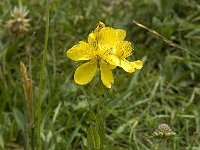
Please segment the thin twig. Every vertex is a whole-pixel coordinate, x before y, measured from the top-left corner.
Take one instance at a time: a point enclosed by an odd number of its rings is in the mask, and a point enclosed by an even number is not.
[[[133,20],[133,23],[137,25],[137,26],[142,28],[150,32],[158,37],[164,41],[169,45],[185,51],[189,53],[189,54],[193,56],[199,60],[200,60],[200,57],[196,56],[194,53],[187,49],[177,44],[163,36],[154,30],[151,29],[142,24],[137,22],[138,21]]]

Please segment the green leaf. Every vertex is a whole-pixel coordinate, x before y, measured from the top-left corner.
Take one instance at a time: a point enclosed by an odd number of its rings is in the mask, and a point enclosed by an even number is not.
[[[101,80],[94,86],[93,91],[94,93],[99,96],[103,95],[106,91],[106,88],[103,84]]]
[[[88,150],[87,146],[83,145],[81,146],[83,150]]]
[[[4,149],[4,143],[2,135],[0,135],[0,148]]]
[[[89,102],[89,115],[91,120],[95,121],[96,120],[96,116],[94,112],[93,108]]]
[[[89,148],[98,149],[100,149],[100,137],[97,130],[94,126],[91,125],[88,130],[87,145]]]
[[[101,146],[100,145],[101,149],[102,149],[105,144],[105,130],[103,118],[105,111],[102,111],[100,107],[101,107],[101,101],[98,102],[97,113],[96,126],[99,133]]]
[[[105,130],[103,120],[100,118],[98,122],[98,126],[100,127],[98,127],[100,139],[100,147],[103,148],[103,147],[106,143],[105,142]]]
[[[22,131],[24,132],[25,126],[25,117],[24,116],[18,109],[14,108],[13,107],[13,112],[15,120],[16,120],[17,124]]]

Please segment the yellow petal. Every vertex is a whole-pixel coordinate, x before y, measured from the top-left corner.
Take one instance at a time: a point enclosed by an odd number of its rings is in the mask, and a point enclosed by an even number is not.
[[[123,59],[121,61],[121,66],[119,67],[121,67],[127,72],[131,73],[135,71],[135,69],[141,69],[143,65],[141,61],[139,60],[131,62],[127,61],[129,60]]]
[[[119,57],[126,58],[130,56],[131,54],[132,56],[133,49],[132,44],[130,42],[126,41],[122,41],[118,43],[117,46],[116,51],[116,55]]]
[[[100,61],[100,65],[101,75],[101,79],[103,83],[107,88],[111,88],[111,87],[114,82],[114,78],[110,67],[109,64],[108,65],[105,61],[101,60]]]
[[[103,22],[99,21],[99,23],[98,23],[96,28],[94,32],[98,32],[103,28],[105,28],[105,24]]]
[[[104,27],[106,28],[102,28],[99,33],[99,37],[98,42],[101,50],[108,50],[110,51],[116,47],[116,43],[118,42],[118,37],[117,33],[115,29],[108,27]]]
[[[143,65],[142,61],[139,60],[131,62],[132,66],[136,69],[140,69],[144,66]]]
[[[105,28],[105,24],[99,21],[99,23],[97,25],[96,30],[95,28],[94,32],[90,33],[88,37],[88,42],[96,42],[97,39],[100,31],[101,29]]]
[[[80,43],[74,46],[66,52],[67,57],[71,58],[70,59],[78,61],[79,60],[89,60],[95,57],[96,53],[93,46],[92,45],[82,41],[80,42],[78,42]]]
[[[117,55],[108,54],[104,54],[98,53],[98,54],[103,60],[107,62],[111,65],[118,66],[120,66],[120,61],[119,57],[115,56]]]
[[[120,62],[120,67],[121,67],[127,72],[131,73],[135,71],[135,69],[132,63],[125,59],[121,59]]]
[[[142,67],[142,62],[140,60],[132,62],[130,62],[124,58],[120,58],[115,55],[106,55],[104,56],[100,56],[103,60],[107,62],[111,65],[116,66],[118,66],[122,68],[127,72],[131,73],[135,71],[135,69],[141,69]]]
[[[97,34],[97,33],[92,32],[92,33],[89,34],[88,39],[89,44],[90,43],[95,42]]]
[[[109,65],[112,70],[116,68],[117,66],[109,64]]]
[[[114,78],[110,67],[109,64],[108,65],[105,61],[101,60],[100,61],[100,67],[101,75],[101,79],[103,83],[107,88],[111,88],[111,87],[114,82]]]
[[[97,69],[97,60],[92,60],[88,62],[83,64],[77,68],[74,74],[74,78],[75,82],[81,85],[87,84],[88,83],[92,80],[96,73]]]
[[[116,29],[117,34],[120,41],[123,41],[125,39],[126,35],[126,31],[122,29]]]

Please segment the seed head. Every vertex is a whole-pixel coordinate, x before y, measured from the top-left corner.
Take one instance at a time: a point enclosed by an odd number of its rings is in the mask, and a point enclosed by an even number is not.
[[[29,22],[31,20],[26,18],[29,12],[26,8],[26,7],[21,6],[19,7],[14,7],[13,11],[11,13],[11,18],[8,22],[8,26],[10,33],[16,37],[22,36],[25,32],[27,32],[30,25]]]
[[[175,131],[174,133],[173,131],[169,126],[169,125],[164,123],[162,124],[161,124],[157,127],[153,133],[154,136],[157,137],[170,137],[175,135]]]

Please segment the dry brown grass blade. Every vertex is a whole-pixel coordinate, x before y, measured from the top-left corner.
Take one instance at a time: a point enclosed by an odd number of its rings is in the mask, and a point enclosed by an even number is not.
[[[189,50],[177,44],[163,36],[154,30],[151,29],[142,24],[137,22],[138,21],[133,20],[133,23],[137,25],[137,26],[146,30],[150,32],[161,39],[169,45],[185,51],[187,52],[199,60],[200,60],[200,57],[199,57]]]
[[[26,100],[27,109],[27,113],[29,122],[29,129],[31,129],[33,125],[33,103],[32,88],[32,83],[30,79],[28,77],[26,68],[23,62],[20,62],[20,65],[22,77],[24,92]]]

